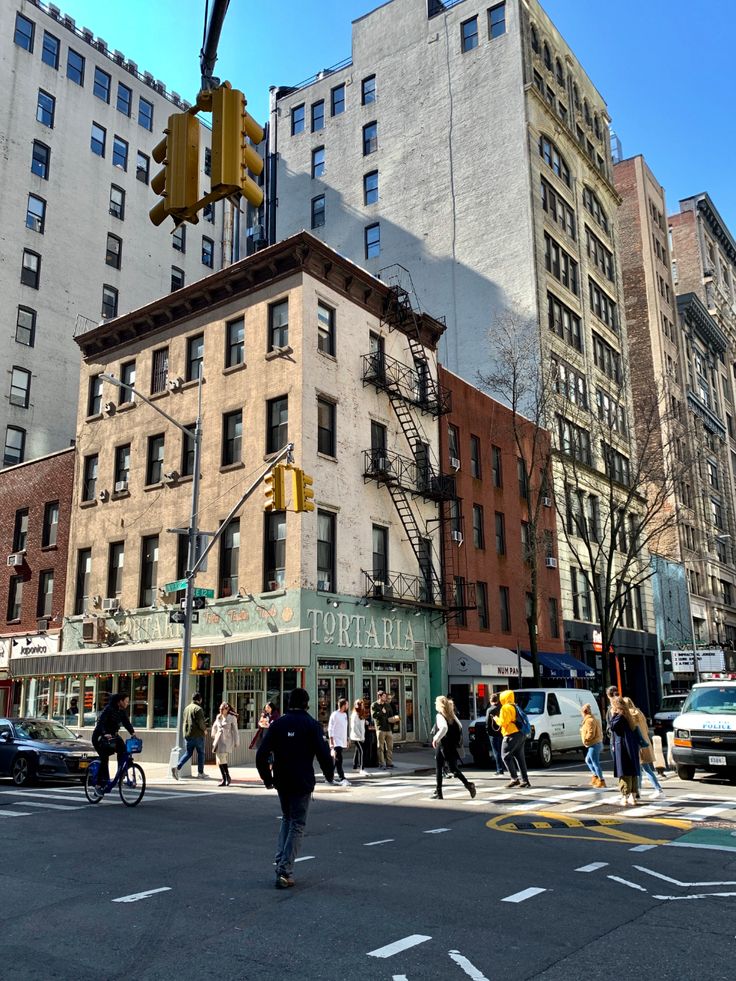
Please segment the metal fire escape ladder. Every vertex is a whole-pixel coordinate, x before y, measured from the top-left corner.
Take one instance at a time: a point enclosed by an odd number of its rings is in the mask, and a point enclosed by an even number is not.
[[[425,600],[430,603],[444,604],[445,599],[442,582],[437,572],[435,562],[431,561],[427,567],[427,556],[423,551],[423,543],[426,537],[421,530],[406,492],[398,484],[390,483],[386,485],[403,526],[420,568],[420,572],[424,576],[428,594]]]

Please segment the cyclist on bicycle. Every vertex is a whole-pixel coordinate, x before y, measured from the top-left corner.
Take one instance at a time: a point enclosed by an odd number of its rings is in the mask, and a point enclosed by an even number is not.
[[[129,702],[129,696],[121,693],[114,693],[100,715],[92,735],[92,742],[100,758],[100,764],[97,779],[97,788],[103,790],[109,781],[109,758],[117,753],[118,767],[123,763],[127,756],[126,744],[118,734],[119,728],[124,727],[133,737],[135,733],[127,713]]]

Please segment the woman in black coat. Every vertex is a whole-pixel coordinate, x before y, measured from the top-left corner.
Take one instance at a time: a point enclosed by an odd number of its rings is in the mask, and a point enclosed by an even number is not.
[[[611,700],[612,714],[610,719],[611,741],[611,749],[614,765],[614,775],[618,778],[621,795],[621,803],[625,806],[634,806],[636,802],[635,797],[637,793],[640,774],[639,744],[633,719],[622,697],[618,696]]]

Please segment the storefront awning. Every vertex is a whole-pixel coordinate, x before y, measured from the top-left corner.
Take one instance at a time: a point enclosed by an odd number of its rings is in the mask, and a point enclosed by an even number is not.
[[[542,674],[548,677],[557,678],[595,678],[595,670],[569,653],[560,653],[538,652],[538,657]],[[524,652],[526,658],[531,656],[528,652]]]
[[[484,647],[479,645],[461,644],[454,644],[449,646],[448,657],[448,673],[450,677],[519,677],[517,653],[509,649],[500,647]],[[533,672],[530,663],[521,657],[522,677],[533,677]]]

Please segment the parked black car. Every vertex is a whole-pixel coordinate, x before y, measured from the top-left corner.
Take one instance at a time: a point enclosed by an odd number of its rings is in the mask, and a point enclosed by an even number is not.
[[[31,718],[16,719],[0,718],[0,775],[10,776],[17,787],[25,786],[39,778],[68,779],[84,780],[88,765],[98,756],[91,742],[77,736],[63,724],[52,720]]]
[[[663,696],[660,706],[653,719],[653,724],[654,734],[662,737],[665,742],[665,752],[666,750],[666,734],[673,729],[673,721],[681,712],[684,703],[687,696],[686,692],[682,693]]]

